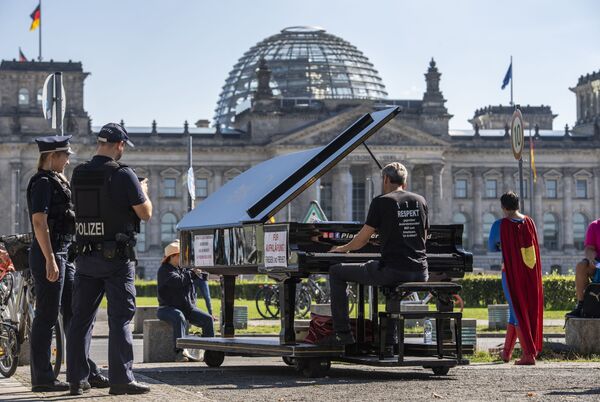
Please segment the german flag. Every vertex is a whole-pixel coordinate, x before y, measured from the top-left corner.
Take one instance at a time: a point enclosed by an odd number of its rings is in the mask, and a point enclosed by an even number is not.
[[[31,16],[32,22],[30,27],[30,31],[34,31],[35,29],[39,27],[41,19],[41,7],[39,3],[35,10],[31,13],[30,18]]]
[[[27,60],[26,56],[25,56],[20,47],[19,48],[19,62],[26,62]]]

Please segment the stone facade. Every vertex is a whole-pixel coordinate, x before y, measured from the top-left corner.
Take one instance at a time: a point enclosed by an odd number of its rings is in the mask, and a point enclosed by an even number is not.
[[[140,274],[152,279],[155,275],[163,245],[176,235],[174,227],[188,209],[185,175],[187,171],[187,151],[190,135],[193,140],[197,203],[243,171],[260,162],[278,155],[324,145],[364,113],[393,105],[401,107],[402,113],[368,140],[368,145],[382,164],[401,160],[409,170],[409,189],[422,194],[428,199],[431,224],[464,223],[464,247],[475,253],[475,267],[499,268],[500,255],[485,252],[485,244],[490,225],[501,215],[498,198],[504,191],[517,189],[518,173],[505,129],[497,130],[499,122],[489,128],[458,131],[447,129],[450,118],[440,87],[441,74],[432,59],[425,76],[428,88],[421,99],[407,100],[298,99],[275,97],[265,88],[257,88],[260,95],[236,115],[231,128],[210,128],[200,119],[196,127],[163,128],[154,123],[147,127],[127,127],[136,148],[126,150],[124,162],[135,168],[138,175],[149,178],[149,191],[154,207],[154,217],[144,227],[138,243]],[[545,271],[560,267],[565,273],[581,256],[582,236],[588,223],[600,216],[600,133],[574,135],[568,130],[552,131],[552,114],[549,107],[536,107],[547,121],[536,120],[535,140],[537,176],[533,194],[526,185],[524,210],[537,222]],[[6,211],[0,220],[0,234],[30,231],[26,208],[25,191],[29,178],[34,174],[38,153],[33,140],[35,136],[51,134],[34,97],[49,72],[64,71],[67,96],[66,132],[72,134],[75,151],[67,175],[76,164],[89,158],[95,151],[95,135],[83,106],[83,83],[86,76],[80,63],[4,62],[0,66],[0,182],[3,190],[0,194],[0,209]],[[380,172],[363,146],[359,148],[276,215],[277,221],[302,219],[311,200],[318,200],[330,219],[363,221],[371,198],[379,193],[381,186]],[[259,82],[268,82],[268,67],[263,64],[257,73],[266,75]],[[27,103],[18,96],[22,88],[30,93]],[[485,116],[491,109],[474,115]]]

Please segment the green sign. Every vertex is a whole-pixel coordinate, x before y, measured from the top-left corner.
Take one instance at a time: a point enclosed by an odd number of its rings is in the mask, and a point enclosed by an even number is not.
[[[328,221],[328,220],[325,214],[317,201],[313,200],[310,204],[306,214],[303,220],[303,223],[308,223],[321,222]]]

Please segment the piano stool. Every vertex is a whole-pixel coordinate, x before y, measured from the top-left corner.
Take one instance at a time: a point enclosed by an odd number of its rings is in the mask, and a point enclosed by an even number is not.
[[[396,346],[398,350],[398,363],[403,362],[405,353],[404,332],[405,319],[434,318],[435,322],[437,355],[438,359],[444,359],[444,337],[442,333],[444,321],[454,320],[456,339],[456,359],[462,362],[462,313],[451,311],[452,295],[461,290],[461,285],[450,282],[407,282],[392,288],[384,286],[383,293],[386,298],[386,311],[378,314],[380,324],[378,329],[379,349],[379,359],[384,360],[386,333],[390,326],[390,322],[397,328],[398,340]],[[406,312],[401,310],[401,301],[412,293],[422,291],[429,292],[437,301],[438,311]]]

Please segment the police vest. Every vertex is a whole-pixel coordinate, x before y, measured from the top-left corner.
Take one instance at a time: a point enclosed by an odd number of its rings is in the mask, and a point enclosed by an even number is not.
[[[30,213],[30,222],[32,218],[31,210],[32,202],[32,189],[35,183],[46,177],[52,186],[52,195],[47,219],[51,238],[55,238],[58,235],[75,235],[75,225],[73,205],[71,198],[71,191],[69,183],[62,176],[55,172],[51,171],[39,171],[30,179],[27,189],[27,202]]]
[[[126,234],[131,238],[135,238],[135,233],[139,231],[139,225],[140,221],[131,206],[118,205],[112,195],[112,191],[121,191],[112,187],[112,176],[119,170],[128,166],[114,161],[108,161],[102,165],[92,165],[89,161],[74,168],[72,179],[73,196],[75,208],[76,238],[77,243],[83,245],[117,240],[117,234]]]

